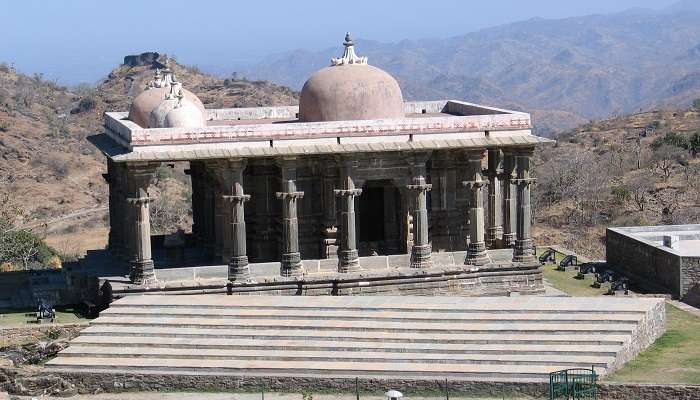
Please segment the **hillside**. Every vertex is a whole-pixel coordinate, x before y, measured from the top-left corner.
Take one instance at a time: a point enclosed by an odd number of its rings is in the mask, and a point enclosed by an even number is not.
[[[356,32],[356,49],[360,55],[369,56],[369,62],[390,72],[399,80],[406,98],[412,100],[455,98],[532,112],[540,135],[570,129],[589,121],[666,106],[687,106],[700,95],[700,9],[695,2],[683,2],[661,11],[637,9],[610,15],[594,15],[554,20],[535,18],[446,39],[409,40],[393,43],[382,43],[360,39],[363,32]],[[315,52],[299,50],[272,56],[242,71],[247,76],[271,80],[298,89],[312,72],[328,64],[330,57],[338,56],[342,50],[341,37],[337,46]]]
[[[128,110],[131,101],[153,76],[155,66],[160,65],[157,61],[118,66],[96,87],[83,86],[76,88],[61,87],[39,76],[29,77],[17,72],[6,64],[0,64],[0,189],[11,193],[27,212],[25,223],[46,222],[60,216],[107,206],[107,188],[101,176],[105,171],[104,160],[97,150],[85,140],[87,136],[102,130],[102,114],[106,111]],[[171,67],[184,86],[200,96],[207,108],[239,107],[295,104],[298,96],[290,89],[266,82],[216,78],[202,73],[197,68],[170,63]]]
[[[700,110],[692,108],[672,110],[643,112],[587,124],[559,135],[556,146],[543,148],[537,153],[536,172],[538,180],[533,195],[536,239],[539,244],[561,244],[585,254],[599,258],[603,257],[605,226],[618,226],[697,223],[700,219],[700,156]]]

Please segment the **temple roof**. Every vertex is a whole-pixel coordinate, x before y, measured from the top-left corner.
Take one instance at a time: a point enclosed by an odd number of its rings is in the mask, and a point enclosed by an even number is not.
[[[555,142],[552,140],[530,135],[484,137],[471,139],[444,139],[413,141],[364,143],[322,144],[309,144],[289,145],[277,147],[266,146],[248,147],[231,147],[215,146],[208,148],[171,148],[160,150],[145,150],[133,152],[126,149],[111,138],[106,134],[89,136],[88,140],[101,150],[105,155],[116,162],[157,161],[178,161],[225,158],[247,158],[298,155],[316,155],[349,154],[400,151],[414,151],[455,149],[506,148],[531,147],[541,144]]]

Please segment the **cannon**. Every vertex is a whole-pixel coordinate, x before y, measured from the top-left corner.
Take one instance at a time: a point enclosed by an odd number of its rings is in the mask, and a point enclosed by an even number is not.
[[[37,323],[41,323],[47,320],[51,322],[54,322],[56,316],[55,311],[51,306],[46,304],[42,299],[37,299],[37,311],[36,313]]]
[[[589,262],[589,263],[580,264],[578,274],[574,277],[577,279],[584,279],[585,275],[589,273],[595,273],[596,271],[596,264],[594,263]]]
[[[556,263],[556,252],[553,248],[548,248],[544,253],[539,256],[539,262],[543,265],[546,263],[550,262],[552,263]]]
[[[558,264],[560,265],[556,268],[561,271],[565,271],[567,266],[568,267],[573,266],[578,266],[578,263],[577,256],[573,255],[568,255]]]
[[[610,270],[607,270],[602,273],[596,273],[595,277],[595,281],[592,285],[592,287],[596,288],[600,288],[602,284],[606,283],[607,282],[613,282],[614,280],[614,272]]]
[[[629,279],[625,277],[619,277],[618,279],[611,283],[611,285],[607,293],[605,294],[610,295],[616,295],[616,291],[620,290],[624,290],[624,295],[628,295],[629,293]]]

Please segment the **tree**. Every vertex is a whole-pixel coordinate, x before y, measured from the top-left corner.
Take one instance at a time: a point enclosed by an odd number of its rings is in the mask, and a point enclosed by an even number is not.
[[[653,182],[648,176],[638,175],[627,181],[624,186],[629,194],[629,198],[635,205],[638,211],[644,211],[651,197],[651,192],[653,188]]]
[[[680,148],[668,144],[664,144],[654,150],[651,160],[650,168],[652,172],[663,178],[664,182],[666,182],[672,173],[674,168],[679,162],[683,160],[686,153]]]
[[[696,157],[699,152],[700,154],[700,131],[694,133],[691,137],[689,144],[689,150],[691,151],[692,157]]]
[[[654,151],[665,145],[668,145],[676,147],[687,150],[690,148],[690,143],[688,137],[682,134],[675,132],[669,132],[664,136],[656,139],[652,142],[651,146]]]
[[[150,205],[150,214],[151,228],[155,233],[164,234],[175,232],[179,229],[184,229],[189,216],[190,206],[190,202],[189,194],[182,184],[175,179],[171,178],[167,178],[159,181],[154,188],[154,199]]]
[[[19,207],[15,203],[9,194],[0,194],[0,264],[12,264],[21,263],[24,269],[29,269],[31,261],[38,261],[43,262],[44,258],[54,255],[52,250],[44,243],[43,239],[38,236],[30,230],[22,228],[18,225],[18,221],[24,216],[24,211]]]

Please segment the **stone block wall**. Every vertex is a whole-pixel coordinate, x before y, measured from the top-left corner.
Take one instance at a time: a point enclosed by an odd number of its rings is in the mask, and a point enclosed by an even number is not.
[[[680,284],[681,286],[681,300],[688,304],[692,305],[696,307],[700,306],[700,257],[682,257],[681,280]]]
[[[606,232],[606,255],[607,263],[629,277],[636,285],[645,290],[656,292],[670,293],[677,298],[682,297],[681,280],[681,257],[645,242],[609,229]]]
[[[628,362],[634,359],[639,353],[653,344],[666,330],[666,312],[664,299],[658,299],[657,304],[652,308],[648,310],[643,318],[637,326],[629,342],[624,344],[622,349],[618,353],[615,358],[614,364],[609,367],[607,373],[610,374]]]

